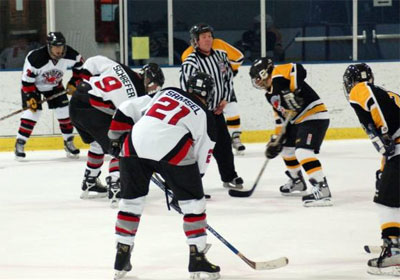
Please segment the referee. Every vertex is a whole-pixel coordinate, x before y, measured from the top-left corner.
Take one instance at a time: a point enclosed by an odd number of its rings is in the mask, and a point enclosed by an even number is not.
[[[195,25],[190,29],[191,43],[195,50],[184,60],[181,67],[180,84],[182,89],[186,90],[186,85],[188,78],[198,71],[207,73],[211,75],[215,82],[215,89],[213,101],[209,103],[209,110],[213,111],[215,118],[217,129],[217,141],[213,153],[216,160],[221,178],[224,187],[234,189],[243,189],[243,179],[239,177],[235,169],[234,162],[234,158],[231,146],[231,139],[223,113],[223,110],[227,103],[232,101],[234,97],[233,90],[233,72],[229,64],[229,61],[225,52],[212,49],[213,39],[214,41],[213,28],[207,24],[201,23]]]

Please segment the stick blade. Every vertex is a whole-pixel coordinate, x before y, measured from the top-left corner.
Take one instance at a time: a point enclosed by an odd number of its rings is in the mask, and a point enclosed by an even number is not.
[[[251,195],[253,192],[253,190],[246,191],[242,191],[234,190],[230,189],[232,190],[228,190],[230,191],[228,192],[230,196],[235,197],[247,197],[251,196]]]
[[[255,270],[270,270],[280,268],[285,266],[288,265],[289,261],[288,258],[284,257],[283,257],[272,260],[263,262],[255,262]]]

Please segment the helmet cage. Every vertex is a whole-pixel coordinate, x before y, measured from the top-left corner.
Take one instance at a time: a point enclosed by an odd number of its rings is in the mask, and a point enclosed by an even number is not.
[[[274,68],[274,65],[272,59],[263,57],[265,58],[260,58],[255,60],[251,66],[249,74],[251,78],[253,86],[258,89],[265,89],[261,82],[265,80],[271,75]]]

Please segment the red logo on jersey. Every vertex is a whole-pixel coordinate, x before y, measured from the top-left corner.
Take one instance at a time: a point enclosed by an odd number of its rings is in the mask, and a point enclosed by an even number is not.
[[[52,70],[46,72],[42,74],[43,77],[45,81],[45,83],[55,85],[62,81],[63,74],[62,72],[56,69],[52,69]]]
[[[212,154],[213,154],[213,149],[210,149],[208,152],[207,159],[206,157],[206,162],[207,164],[210,163]]]

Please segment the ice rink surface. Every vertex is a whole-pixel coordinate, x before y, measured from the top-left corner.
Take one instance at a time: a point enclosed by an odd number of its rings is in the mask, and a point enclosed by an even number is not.
[[[381,245],[380,229],[373,198],[375,186],[375,171],[380,165],[380,157],[368,140],[325,141],[322,147],[320,159],[334,199],[334,206],[322,208],[304,208],[299,197],[282,197],[277,188],[287,181],[283,161],[279,158],[270,161],[256,190],[250,198],[232,198],[222,186],[214,158],[208,170],[204,182],[206,192],[212,196],[207,205],[208,223],[248,258],[259,261],[285,256],[289,258],[289,265],[280,269],[265,271],[254,271],[209,232],[208,241],[213,244],[207,256],[210,261],[221,266],[221,279],[233,280],[318,279],[394,279],[390,277],[377,277],[366,273],[366,261],[372,257],[363,251],[363,245]],[[110,208],[107,200],[80,200],[80,187],[85,167],[87,150],[82,150],[80,160],[66,159],[64,151],[46,151],[28,152],[25,162],[15,162],[13,153],[0,153],[0,177],[2,181],[0,189],[0,279],[112,279],[115,252],[114,235],[114,226],[117,210]],[[125,279],[129,280],[173,280],[188,279],[188,249],[182,227],[182,217],[174,211],[167,211],[164,193],[156,186],[152,185],[138,231],[132,258],[133,269]],[[264,161],[264,144],[247,144],[246,154],[235,159],[237,171],[244,178],[246,189],[251,187]],[[107,175],[108,161],[103,166],[102,180]]]

